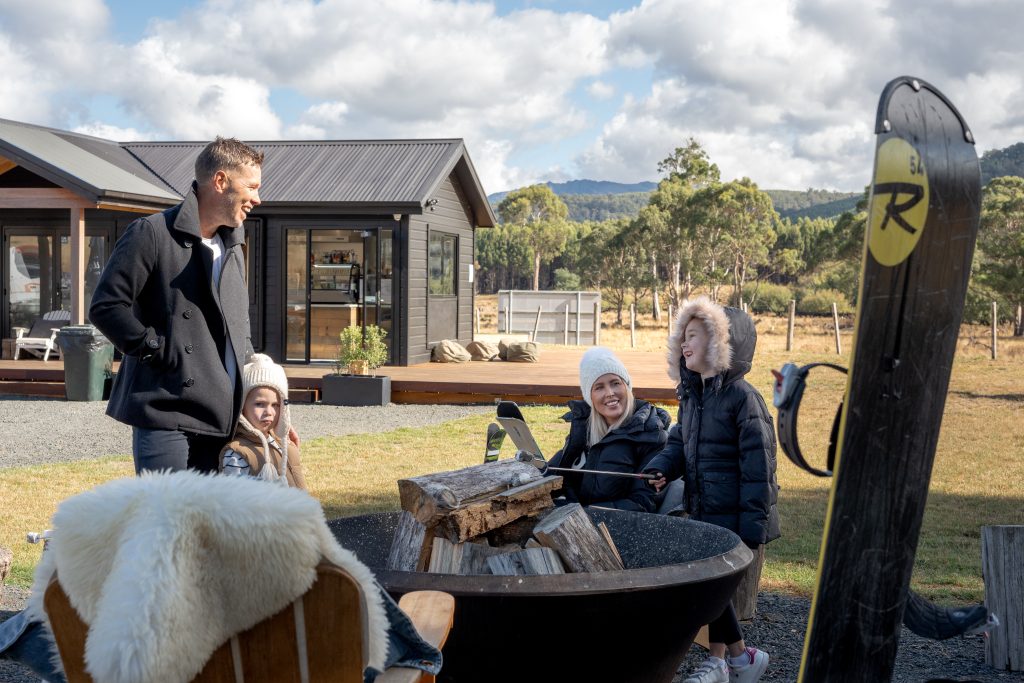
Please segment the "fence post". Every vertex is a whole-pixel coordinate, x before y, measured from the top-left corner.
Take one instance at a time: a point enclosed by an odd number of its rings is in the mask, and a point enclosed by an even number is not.
[[[635,337],[635,304],[630,304],[630,330],[631,348],[636,348]]]
[[[506,310],[506,333],[511,335],[512,331],[511,325],[512,323],[513,297],[513,290],[509,289],[508,306]]]
[[[796,303],[795,299],[791,299],[789,309],[789,313],[786,348],[787,352],[792,351],[794,338],[795,312]]]
[[[747,304],[741,297],[740,302],[740,310],[745,313],[747,313]]]
[[[565,304],[564,322],[563,329],[563,345],[568,345],[569,316],[569,305],[567,301]]]
[[[992,360],[997,360],[997,325],[998,321],[997,312],[997,302],[992,300],[991,311],[991,356]]]
[[[576,295],[576,331],[575,329],[576,337],[576,345],[579,346],[581,341],[581,314],[582,292],[577,290]]]
[[[594,345],[596,346],[600,344],[601,314],[601,306],[599,301],[594,301]]]
[[[832,304],[832,313],[834,325],[835,337],[835,346],[837,355],[841,355],[841,344],[839,326],[839,322],[837,310],[837,305],[834,301]]]
[[[542,306],[538,306],[532,337],[531,336],[531,341],[536,342],[538,333],[541,316],[542,310]]]
[[[985,602],[990,612],[998,615],[1001,625],[987,634],[985,652],[986,663],[998,670],[1024,671],[1024,604],[1021,600],[1021,586],[1024,582],[1024,526],[983,526],[981,532],[982,574],[984,578]]]
[[[475,334],[480,334],[480,309],[478,305],[475,309]]]

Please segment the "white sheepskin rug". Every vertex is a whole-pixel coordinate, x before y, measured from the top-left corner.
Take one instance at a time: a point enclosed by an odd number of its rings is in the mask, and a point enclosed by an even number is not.
[[[281,610],[310,588],[322,557],[347,570],[362,587],[369,622],[368,665],[382,671],[387,649],[387,618],[371,572],[352,553],[340,547],[327,527],[319,502],[300,489],[272,485],[253,479],[175,472],[114,481],[62,502],[53,518],[54,536],[36,571],[28,615],[47,624],[41,598],[55,570],[70,601],[89,628],[85,651],[86,668],[96,680],[113,683],[186,682],[198,674],[214,651],[228,639]]]

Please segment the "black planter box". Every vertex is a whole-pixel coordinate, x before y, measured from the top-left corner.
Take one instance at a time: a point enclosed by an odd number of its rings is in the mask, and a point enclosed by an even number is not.
[[[321,403],[328,405],[351,406],[385,406],[390,402],[391,392],[390,376],[334,375],[323,375],[321,387]]]

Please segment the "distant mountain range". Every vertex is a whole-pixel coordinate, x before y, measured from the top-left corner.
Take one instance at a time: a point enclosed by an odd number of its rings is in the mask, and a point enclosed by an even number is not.
[[[656,182],[623,183],[584,179],[557,183],[546,183],[568,206],[570,220],[579,221],[589,220],[598,221],[622,218],[633,219],[648,202],[650,193],[658,187]],[[837,192],[812,188],[804,191],[778,190],[765,190],[781,217],[795,220],[801,217],[816,218],[828,218],[838,216],[846,211],[853,211],[864,192]],[[1024,177],[1024,141],[1002,149],[990,150],[984,153],[980,160],[982,183],[986,185],[992,178],[1010,175]],[[489,195],[490,202],[495,208],[509,191]]]
[[[609,181],[582,179],[556,183],[548,182],[546,183],[556,195],[562,196],[567,195],[611,195],[640,192],[649,193],[658,187],[656,182],[621,183]],[[495,207],[511,190],[491,194],[487,197]]]
[[[575,221],[600,221],[623,218],[630,219],[635,218],[643,207],[647,205],[651,194],[658,186],[653,182],[623,183],[585,179],[556,183],[546,183],[566,204],[569,210],[569,219]],[[847,193],[811,189],[804,191],[766,190],[781,216],[795,219],[801,216],[816,217],[838,216],[844,211],[853,209],[861,195],[857,193]],[[509,191],[490,194],[488,198],[495,209]]]

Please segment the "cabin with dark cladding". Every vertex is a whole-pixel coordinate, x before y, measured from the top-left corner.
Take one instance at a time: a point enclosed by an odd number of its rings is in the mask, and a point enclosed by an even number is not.
[[[338,332],[345,326],[376,324],[387,330],[391,364],[406,365],[429,361],[432,347],[445,338],[471,342],[474,304],[473,262],[476,228],[494,227],[495,218],[462,139],[433,140],[273,141],[247,143],[265,154],[260,192],[262,202],[245,221],[251,321],[254,347],[282,363],[328,362],[334,358]],[[29,124],[0,120],[0,225],[6,257],[0,263],[0,278],[7,285],[0,307],[0,332],[11,337],[11,329],[59,307],[72,311],[73,322],[85,322],[93,285],[115,242],[132,220],[177,204],[192,185],[194,159],[207,142],[117,142]]]

